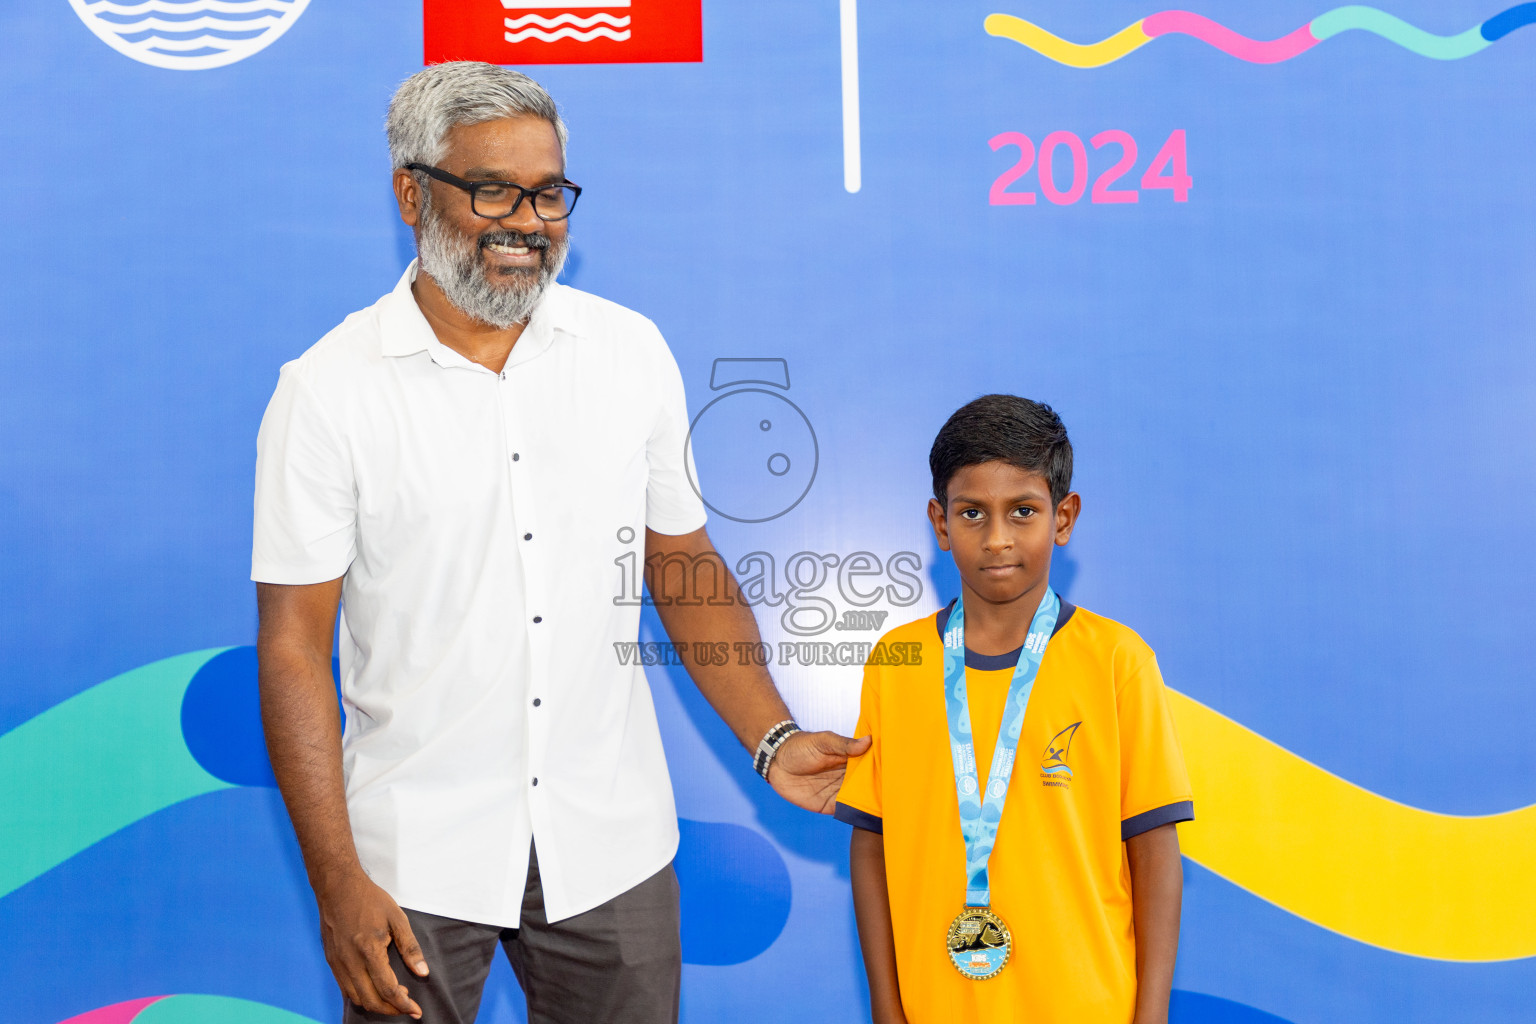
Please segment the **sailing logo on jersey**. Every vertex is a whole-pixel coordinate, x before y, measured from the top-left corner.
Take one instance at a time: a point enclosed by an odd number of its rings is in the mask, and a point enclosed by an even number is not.
[[[1079,721],[1068,726],[1056,734],[1049,742],[1042,756],[1040,771],[1042,785],[1068,788],[1074,774],[1068,762],[1071,744],[1076,732],[1082,723]]]
[[[691,62],[702,61],[702,25],[701,0],[513,0],[424,0],[425,64],[451,60],[479,60],[500,64]]]

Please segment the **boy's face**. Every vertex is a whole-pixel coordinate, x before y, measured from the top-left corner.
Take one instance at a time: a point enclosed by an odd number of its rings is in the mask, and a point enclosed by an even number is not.
[[[948,508],[930,499],[929,515],[940,548],[951,553],[967,590],[990,603],[1006,604],[1033,595],[1037,603],[1048,581],[1052,547],[1067,544],[1080,509],[1079,495],[1071,492],[1053,509],[1047,478],[1004,462],[992,461],[961,468],[948,483]]]

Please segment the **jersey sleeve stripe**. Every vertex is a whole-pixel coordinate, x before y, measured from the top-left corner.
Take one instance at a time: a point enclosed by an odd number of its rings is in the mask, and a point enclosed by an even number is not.
[[[1166,824],[1194,820],[1193,801],[1180,801],[1141,813],[1124,820],[1121,827],[1123,841]]]
[[[838,801],[835,806],[834,817],[838,820],[858,828],[878,834],[883,834],[883,822],[881,818]]]

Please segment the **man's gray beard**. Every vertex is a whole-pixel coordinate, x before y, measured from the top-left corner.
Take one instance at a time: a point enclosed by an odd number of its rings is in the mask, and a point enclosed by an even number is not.
[[[452,305],[471,318],[500,329],[528,321],[549,285],[557,279],[568,252],[568,238],[553,242],[545,249],[538,272],[519,269],[491,278],[483,262],[478,237],[467,237],[456,233],[445,224],[442,217],[429,207],[422,211],[423,221],[418,244],[419,265],[440,287]]]

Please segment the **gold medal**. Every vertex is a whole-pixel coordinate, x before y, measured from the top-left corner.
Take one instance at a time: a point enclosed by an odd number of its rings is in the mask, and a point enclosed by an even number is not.
[[[946,939],[949,958],[962,975],[973,980],[986,980],[999,974],[1008,961],[1011,953],[1011,934],[1003,919],[986,907],[968,907],[957,916],[949,927]]]

